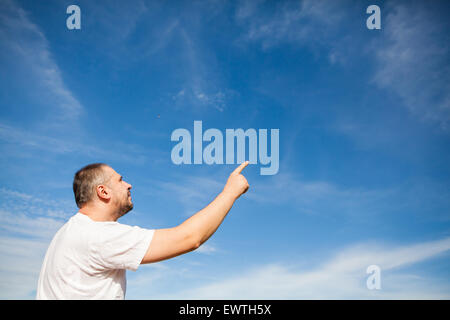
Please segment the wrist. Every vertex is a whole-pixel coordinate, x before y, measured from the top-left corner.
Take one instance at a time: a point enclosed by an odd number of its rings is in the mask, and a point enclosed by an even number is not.
[[[236,201],[239,196],[238,196],[234,193],[230,191],[224,189],[220,194],[223,198],[233,202]]]

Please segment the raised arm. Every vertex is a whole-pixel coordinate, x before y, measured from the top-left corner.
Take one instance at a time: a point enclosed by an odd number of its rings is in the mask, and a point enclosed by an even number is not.
[[[166,229],[160,229],[156,230],[148,250],[141,263],[150,263],[165,260],[196,249],[207,240],[208,240],[217,229],[222,222],[236,200],[249,189],[249,185],[246,179],[241,173],[244,168],[248,165],[248,160],[239,166],[231,173],[223,190],[210,204],[189,218],[177,227]]]

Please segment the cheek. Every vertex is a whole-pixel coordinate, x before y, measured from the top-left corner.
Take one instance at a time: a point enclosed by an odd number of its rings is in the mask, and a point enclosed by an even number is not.
[[[116,201],[117,202],[121,202],[123,197],[123,193],[116,189],[114,192],[114,197]]]

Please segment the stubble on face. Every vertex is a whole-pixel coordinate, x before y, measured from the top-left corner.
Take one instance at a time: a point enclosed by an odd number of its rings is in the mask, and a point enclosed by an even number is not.
[[[108,180],[109,187],[114,190],[113,200],[116,208],[117,208],[117,214],[119,218],[124,215],[133,209],[133,204],[131,198],[131,193],[129,189],[124,190],[122,184],[121,177],[114,169],[110,168],[111,172],[111,176]]]
[[[133,209],[133,204],[131,199],[130,192],[131,191],[127,190],[127,194],[126,192],[123,197],[118,201],[120,201],[118,204],[118,212],[119,216],[123,216],[124,215]]]

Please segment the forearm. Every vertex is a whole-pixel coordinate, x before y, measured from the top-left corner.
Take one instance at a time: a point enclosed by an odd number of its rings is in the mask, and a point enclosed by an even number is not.
[[[193,240],[198,247],[211,237],[220,225],[233,205],[236,199],[232,194],[225,192],[221,192],[209,205],[192,216],[181,224],[180,227],[185,229],[185,232],[193,237]]]

